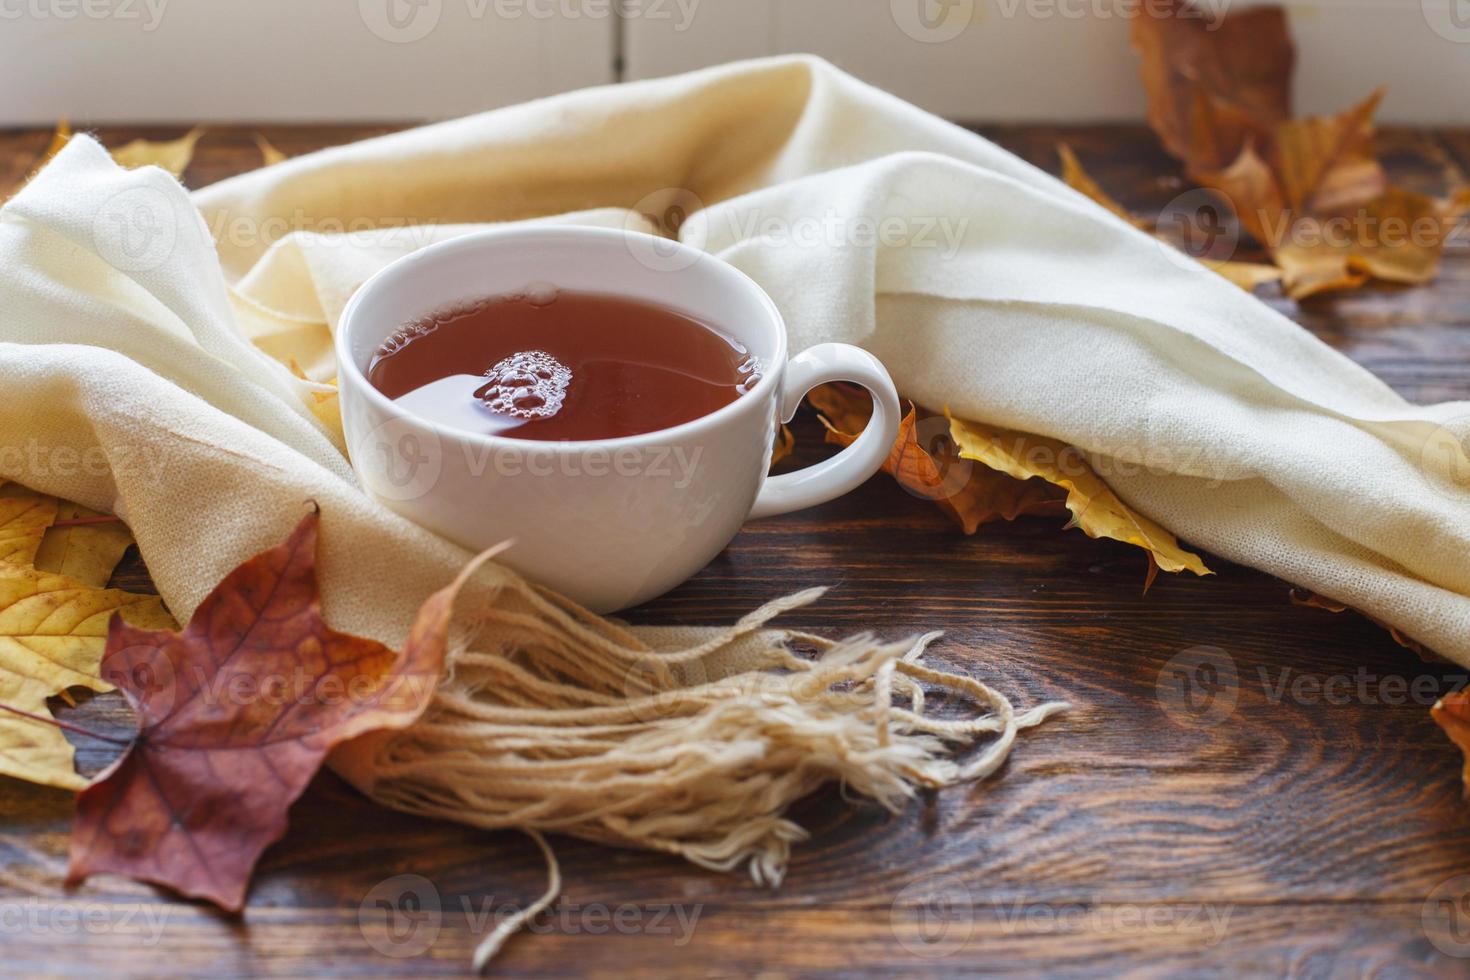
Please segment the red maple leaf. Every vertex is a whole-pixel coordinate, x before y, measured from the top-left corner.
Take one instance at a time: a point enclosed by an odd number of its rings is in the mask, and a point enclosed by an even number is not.
[[[135,630],[116,617],[111,621],[101,674],[127,695],[138,717],[138,731],[126,753],[79,795],[67,884],[76,884],[95,872],[112,872],[160,884],[235,912],[242,907],[250,874],[263,850],[285,833],[288,807],[299,797],[333,747],[368,731],[405,727],[421,715],[439,679],[443,656],[443,629],[415,629],[402,655],[375,641],[330,630],[322,619],[315,570],[318,514],[307,514],[284,544],[247,560],[218,584],[182,632]]]

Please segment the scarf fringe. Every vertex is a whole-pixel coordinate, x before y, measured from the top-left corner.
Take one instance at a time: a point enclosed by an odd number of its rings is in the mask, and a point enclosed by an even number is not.
[[[785,815],[792,803],[830,781],[896,812],[920,791],[989,777],[1005,762],[1018,733],[1068,706],[1051,702],[1018,714],[1008,698],[974,678],[925,666],[922,659],[938,632],[891,644],[864,633],[839,641],[766,627],[772,618],[816,600],[824,590],[814,589],[768,603],[724,631],[644,631],[670,648],[657,649],[625,629],[530,587],[509,585],[476,602],[461,598],[448,672],[423,720],[386,742],[374,760],[373,798],[395,809],[490,829],[519,828],[532,836],[547,857],[550,888],[541,899],[484,939],[474,961],[482,969],[509,936],[549,904],[560,890],[559,869],[542,831],[675,855],[702,867],[726,872],[744,866],[758,885],[779,886],[793,846],[808,833]],[[994,737],[965,760],[957,756],[988,735]]]

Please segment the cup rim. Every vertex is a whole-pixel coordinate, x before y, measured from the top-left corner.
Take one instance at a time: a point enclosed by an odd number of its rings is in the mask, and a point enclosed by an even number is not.
[[[715,255],[674,240],[630,229],[568,225],[486,229],[436,243],[395,259],[367,279],[350,298],[341,315],[333,342],[337,362],[339,394],[359,395],[392,416],[427,427],[437,435],[503,449],[575,452],[602,449],[643,448],[687,436],[705,427],[716,426],[760,405],[776,386],[788,357],[786,325],[771,296],[746,273]],[[428,265],[448,255],[493,245],[534,239],[589,242],[626,247],[640,240],[666,248],[673,247],[689,264],[672,270],[649,270],[660,275],[682,275],[704,263],[714,263],[715,274],[728,277],[742,289],[753,292],[775,328],[776,342],[771,364],[752,390],[714,411],[678,425],[629,436],[586,440],[533,440],[476,432],[441,423],[404,409],[373,386],[352,355],[349,344],[357,311],[370,301],[371,294],[392,277],[411,275],[415,266]]]

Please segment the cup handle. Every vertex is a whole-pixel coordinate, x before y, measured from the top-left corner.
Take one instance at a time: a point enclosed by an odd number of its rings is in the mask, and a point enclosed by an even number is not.
[[[863,483],[886,462],[899,431],[901,418],[899,400],[893,382],[883,365],[869,352],[847,344],[829,343],[816,345],[788,360],[780,413],[782,422],[790,421],[807,392],[818,385],[836,381],[854,382],[866,388],[873,397],[873,417],[855,442],[831,458],[802,470],[767,478],[750,513],[750,519],[775,516],[823,503],[846,493]]]

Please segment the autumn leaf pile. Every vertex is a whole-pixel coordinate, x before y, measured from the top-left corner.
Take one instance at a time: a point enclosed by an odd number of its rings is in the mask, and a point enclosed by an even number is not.
[[[287,813],[335,746],[367,732],[406,727],[419,717],[433,695],[442,666],[448,617],[432,598],[401,654],[375,641],[330,630],[322,619],[315,568],[319,516],[313,509],[283,544],[248,560],[224,578],[199,607],[183,632],[144,628],[122,617],[111,620],[101,677],[123,690],[138,717],[138,731],[121,758],[79,794],[68,881],[73,884],[96,872],[112,872],[158,883],[237,912],[243,905],[248,881],[261,852],[286,832]]]
[[[974,534],[983,524],[1030,515],[1071,515],[1066,528],[1078,528],[1092,538],[1108,538],[1142,548],[1149,560],[1147,582],[1151,584],[1158,571],[1212,574],[1199,557],[1183,548],[1171,533],[1126,505],[1095,472],[1082,452],[1061,441],[932,413],[911,405],[883,470],[914,496],[932,501],[967,534]],[[826,441],[845,446],[856,440],[872,414],[871,398],[860,388],[836,382],[816,388],[807,396],[826,428]]]
[[[118,520],[10,484],[0,487],[0,775],[79,792],[68,881],[75,884],[96,872],[113,872],[160,884],[232,911],[242,908],[250,876],[262,851],[286,831],[288,811],[334,747],[364,733],[404,727],[416,720],[430,701],[441,674],[453,587],[427,601],[402,652],[328,628],[321,615],[315,567],[319,515],[312,509],[283,544],[245,562],[219,582],[181,633],[159,598],[102,587],[133,539]],[[123,691],[137,718],[137,733],[129,741],[95,733],[52,716],[47,700],[77,688]],[[73,749],[62,728],[122,746],[122,756],[90,783],[75,773]]]
[[[1409,285],[1429,282],[1436,275],[1445,241],[1470,206],[1470,186],[1453,167],[1446,176],[1448,195],[1438,198],[1390,185],[1376,154],[1373,117],[1384,92],[1373,92],[1334,116],[1297,118],[1292,114],[1291,83],[1296,57],[1283,8],[1257,7],[1231,13],[1214,25],[1191,11],[1187,0],[1170,0],[1156,15],[1133,19],[1132,35],[1148,100],[1148,122],[1168,152],[1182,162],[1186,177],[1215,194],[1247,234],[1270,255],[1271,265],[1211,256],[1195,242],[1187,243],[1207,264],[1246,289],[1279,278],[1287,295],[1299,300],[1321,293],[1360,287],[1372,280]],[[1180,231],[1129,214],[1091,178],[1069,149],[1062,146],[1063,177],[1075,188],[1119,215],[1166,238]],[[1166,222],[1195,223],[1192,215],[1165,215]]]

